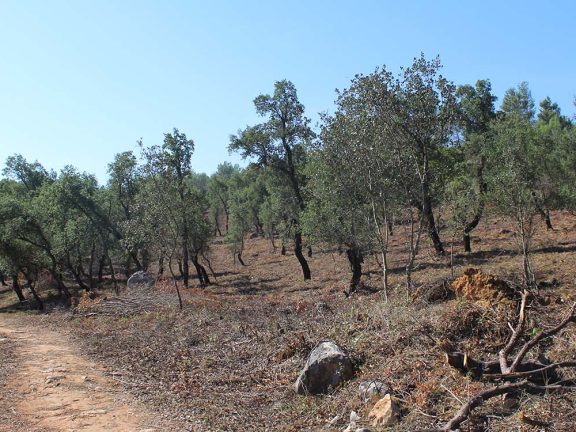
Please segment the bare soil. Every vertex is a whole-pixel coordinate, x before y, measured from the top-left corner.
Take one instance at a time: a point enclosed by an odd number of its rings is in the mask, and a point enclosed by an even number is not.
[[[124,390],[121,384],[116,381],[97,364],[81,355],[62,335],[46,328],[31,325],[21,318],[0,316],[0,344],[9,348],[12,365],[9,376],[3,376],[1,401],[5,412],[0,431],[75,431],[98,432],[107,430],[124,432],[141,431],[157,431],[166,430],[164,426],[160,425],[153,415],[132,399]]]

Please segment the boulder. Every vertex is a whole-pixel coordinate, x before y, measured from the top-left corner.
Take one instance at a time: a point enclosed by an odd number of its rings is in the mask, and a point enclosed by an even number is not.
[[[154,286],[156,280],[152,276],[147,273],[143,271],[138,271],[131,275],[127,282],[127,286],[129,289],[140,288],[144,287],[145,288],[149,288]]]
[[[374,398],[381,399],[385,395],[391,393],[391,389],[388,385],[381,381],[373,380],[371,381],[364,381],[359,384],[359,395],[363,402],[368,402]]]
[[[322,341],[312,350],[303,369],[294,386],[295,391],[299,394],[325,394],[336,388],[346,380],[352,378],[354,371],[352,360],[338,345],[331,341]]]
[[[384,427],[393,425],[398,422],[399,416],[399,407],[390,394],[387,394],[376,403],[368,415],[368,418],[372,420],[372,426],[375,427],[379,426]]]

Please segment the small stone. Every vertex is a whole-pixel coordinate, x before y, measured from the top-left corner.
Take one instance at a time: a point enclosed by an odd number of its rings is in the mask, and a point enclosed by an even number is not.
[[[363,402],[367,402],[375,398],[381,399],[385,395],[391,393],[391,389],[390,386],[381,381],[375,380],[370,381],[364,381],[359,384],[359,395]]]
[[[50,383],[56,382],[64,378],[64,376],[48,376],[46,379],[45,383],[48,384],[52,384]]]
[[[399,415],[399,409],[396,403],[392,398],[390,394],[386,394],[385,396],[376,403],[370,412],[368,416],[369,419],[373,419],[371,424],[375,427],[380,426],[389,426],[397,423]]]
[[[357,429],[357,425],[356,423],[361,419],[355,411],[351,411],[349,421],[349,425],[342,431],[345,432],[353,432]]]
[[[107,410],[101,409],[97,409],[93,410],[87,411],[82,414],[84,416],[93,416],[107,414]]]

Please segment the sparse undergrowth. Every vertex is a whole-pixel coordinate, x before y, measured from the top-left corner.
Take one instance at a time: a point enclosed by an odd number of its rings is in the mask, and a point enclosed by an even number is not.
[[[387,304],[381,294],[363,290],[347,299],[341,294],[348,281],[346,260],[335,252],[316,251],[311,263],[316,278],[302,283],[295,260],[272,253],[266,240],[250,239],[244,256],[248,266],[234,266],[224,246],[215,245],[212,264],[217,271],[217,284],[210,288],[184,290],[184,309],[181,313],[167,298],[174,295],[169,284],[147,295],[147,306],[156,303],[157,309],[100,309],[107,301],[117,306],[122,302],[107,292],[108,299],[86,304],[75,314],[68,312],[45,315],[38,320],[69,332],[87,352],[106,365],[111,375],[137,396],[182,423],[182,430],[341,430],[347,425],[350,411],[355,410],[364,421],[370,408],[358,398],[358,382],[376,378],[390,384],[401,405],[402,421],[393,428],[398,431],[433,430],[451,418],[463,402],[486,386],[446,366],[443,351],[446,345],[480,359],[494,355],[505,344],[517,314],[517,300],[474,302],[457,299],[429,302],[404,292],[401,271],[391,273],[394,289]],[[558,229],[551,233],[543,231],[539,237],[534,261],[540,281],[556,279],[555,283],[544,284],[537,301],[530,302],[527,325],[528,335],[555,324],[575,296],[571,285],[576,272],[566,264],[573,258],[572,219],[566,215],[557,221]],[[534,395],[523,394],[504,400],[495,397],[474,411],[464,430],[478,431],[541,430],[572,431],[576,394]],[[359,367],[355,378],[329,396],[305,397],[296,395],[291,388],[311,349],[322,339],[332,339],[358,359]],[[512,280],[520,260],[510,249],[510,239],[501,224],[487,223],[482,228],[482,243],[475,243],[477,253],[455,256],[455,275],[460,276],[466,266],[476,266],[490,273]],[[451,275],[447,262],[424,250],[413,279],[419,286],[445,284]],[[576,332],[570,326],[551,339],[535,356],[545,356],[550,362],[576,359]],[[368,258],[363,283],[377,289],[380,283],[376,261]],[[392,264],[401,263],[402,239],[393,239]],[[564,244],[563,248],[549,250],[547,244]],[[124,292],[121,296],[132,301],[138,297]]]

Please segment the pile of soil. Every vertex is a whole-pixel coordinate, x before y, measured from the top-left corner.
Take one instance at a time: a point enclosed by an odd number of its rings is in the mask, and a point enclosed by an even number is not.
[[[515,290],[505,281],[492,274],[483,273],[479,268],[468,268],[464,270],[463,275],[455,279],[450,286],[450,288],[458,298],[462,298],[469,301],[484,301],[492,304],[514,299]]]

